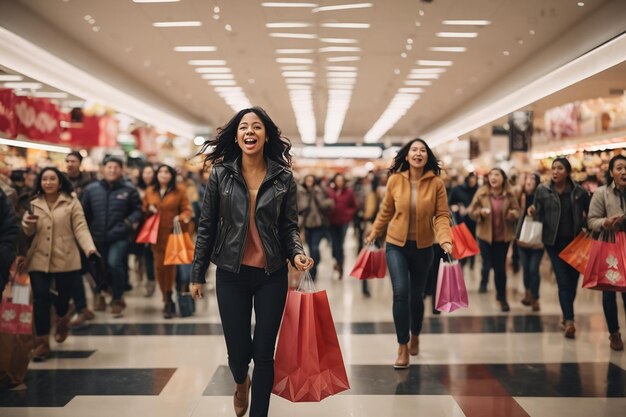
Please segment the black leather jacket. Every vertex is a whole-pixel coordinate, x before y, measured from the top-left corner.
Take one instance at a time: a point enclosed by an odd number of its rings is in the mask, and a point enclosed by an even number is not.
[[[218,267],[238,274],[242,260],[249,222],[249,198],[248,189],[242,176],[240,158],[236,160],[214,165],[207,184],[200,215],[191,280],[195,283],[204,283],[209,261],[215,263]],[[267,264],[265,268],[266,274],[271,274],[285,267],[287,258],[293,263],[294,256],[304,253],[298,227],[297,198],[297,185],[290,170],[271,160],[266,159],[267,173],[258,191],[255,215],[255,221],[264,250]]]

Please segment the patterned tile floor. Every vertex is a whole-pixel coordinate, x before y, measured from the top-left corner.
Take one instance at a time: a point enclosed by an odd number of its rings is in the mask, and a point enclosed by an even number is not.
[[[590,417],[626,415],[626,353],[610,351],[599,293],[581,289],[576,301],[577,340],[564,339],[559,329],[560,314],[555,285],[546,261],[542,267],[542,312],[534,313],[519,303],[522,295],[521,275],[510,274],[508,289],[512,310],[509,314],[499,312],[491,286],[489,294],[477,294],[478,271],[465,270],[470,299],[470,309],[433,317],[428,300],[420,353],[408,370],[396,371],[391,367],[396,349],[391,313],[391,291],[388,279],[371,282],[372,298],[363,298],[359,281],[347,277],[340,281],[332,279],[329,248],[323,245],[318,287],[327,291],[351,385],[351,390],[317,403],[293,403],[276,396],[272,397],[270,416],[277,416],[411,416],[545,416]],[[0,417],[43,416],[97,416],[134,417],[138,415],[161,416],[231,416],[233,383],[226,365],[226,352],[213,293],[199,303],[195,317],[165,321],[160,316],[160,297],[143,298],[137,289],[127,295],[128,309],[120,320],[101,312],[90,327],[73,333],[62,346],[53,342],[54,356],[46,363],[31,364],[27,380],[28,390],[19,392],[0,392]],[[354,240],[345,243],[350,262],[354,259]],[[624,327],[624,310],[620,303],[620,322]]]

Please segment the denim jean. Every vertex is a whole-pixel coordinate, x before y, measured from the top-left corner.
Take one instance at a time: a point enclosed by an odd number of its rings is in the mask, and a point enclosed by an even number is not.
[[[54,296],[54,304],[56,313],[59,318],[65,316],[69,310],[69,303],[75,281],[80,275],[79,271],[75,271],[58,273],[48,273],[37,271],[33,271],[29,273],[31,286],[33,294],[33,308],[35,327],[35,332],[37,336],[49,335],[51,327],[51,308]],[[55,284],[56,298],[50,291],[53,280]]]
[[[418,249],[415,241],[407,241],[404,247],[397,246],[389,243],[386,244],[386,258],[392,284],[393,296],[393,315],[398,344],[407,344],[410,339],[409,329],[413,335],[420,335],[424,314],[424,294],[434,256],[432,246],[426,248]]]
[[[101,255],[107,269],[107,273],[110,274],[112,284],[113,300],[117,301],[122,299],[127,281],[124,263],[127,262],[129,240],[119,240],[119,241],[104,243],[102,244],[96,243],[96,247]]]
[[[274,348],[285,305],[288,286],[287,271],[286,267],[269,276],[265,274],[264,269],[242,265],[239,273],[234,273],[218,268],[216,275],[216,293],[220,315],[227,347],[229,367],[236,383],[241,384],[245,382],[250,361],[254,359],[250,413],[250,417],[267,416],[274,379]],[[254,308],[256,322],[253,336],[251,339],[251,315]]]
[[[492,242],[491,244],[483,240],[478,239],[479,248],[482,260],[481,279],[481,286],[485,286],[488,284],[489,272],[493,267],[496,292],[496,299],[499,301],[506,301],[506,286],[507,282],[506,267],[506,259],[509,246],[509,242]]]
[[[340,268],[343,268],[344,256],[344,251],[343,247],[345,239],[349,224],[343,225],[332,225],[329,227],[330,237],[331,235],[332,251],[333,257],[336,261]]]
[[[619,331],[618,309],[617,302],[617,297],[615,292],[609,291],[603,291],[602,298],[603,309],[609,332],[610,333],[614,333]],[[622,292],[621,296],[625,310],[626,312],[626,292]]]
[[[305,231],[306,242],[309,249],[309,254],[314,262],[314,266],[310,270],[310,274],[313,280],[316,280],[317,267],[320,261],[320,251],[319,246],[322,239],[326,237],[327,232],[325,227],[318,227],[314,228],[306,228]]]
[[[579,272],[564,261],[558,255],[574,238],[568,239],[557,238],[553,246],[546,245],[546,250],[550,258],[557,281],[559,300],[563,316],[563,320],[574,321],[574,305],[579,277]]]
[[[519,247],[520,260],[522,265],[523,273],[523,280],[525,289],[530,291],[533,299],[538,300],[539,298],[539,291],[541,278],[539,269],[541,260],[544,253],[544,249],[536,249]]]

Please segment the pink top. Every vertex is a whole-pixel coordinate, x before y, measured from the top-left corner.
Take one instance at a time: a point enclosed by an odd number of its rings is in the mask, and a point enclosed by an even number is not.
[[[504,195],[496,196],[491,195],[490,198],[491,205],[492,225],[492,233],[494,242],[505,242],[505,233],[504,214],[503,210],[504,202]]]
[[[250,201],[250,207],[249,226],[244,248],[242,263],[244,265],[260,268],[265,268],[266,264],[266,259],[262,244],[255,221],[255,217],[256,199],[258,190],[249,189]]]

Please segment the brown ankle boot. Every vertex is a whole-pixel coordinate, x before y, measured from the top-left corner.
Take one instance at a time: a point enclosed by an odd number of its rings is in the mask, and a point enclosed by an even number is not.
[[[31,359],[35,362],[41,362],[46,360],[49,358],[50,354],[49,335],[43,335],[41,336],[37,336],[33,339],[35,339],[35,345],[31,353]]]
[[[57,317],[55,320],[56,324],[55,333],[55,341],[58,343],[62,343],[67,339],[69,331],[69,323],[73,312],[71,308],[64,317]]]
[[[417,356],[419,353],[419,336],[417,335],[411,335],[410,341],[409,344],[409,352],[411,356]]]
[[[619,331],[616,332],[612,333],[611,333],[609,338],[610,340],[610,348],[613,350],[617,351],[621,351],[624,349],[624,345]]]
[[[540,304],[538,299],[533,299],[532,304],[532,311],[535,312],[539,312],[540,310]]]
[[[409,349],[408,344],[399,344],[398,351],[398,356],[395,362],[394,367],[396,369],[405,369],[409,367],[410,363],[409,353]]]
[[[568,321],[565,321],[565,325],[564,334],[565,338],[573,339],[575,338],[576,328],[575,330],[574,322],[570,320],[566,320]]]
[[[236,384],[236,388],[233,399],[234,403],[234,409],[237,417],[243,417],[247,411],[249,404],[249,391],[251,383],[249,374],[243,384]]]
[[[524,298],[521,301],[521,303],[526,306],[531,306],[532,302],[532,298],[530,290],[527,290],[526,289]]]

